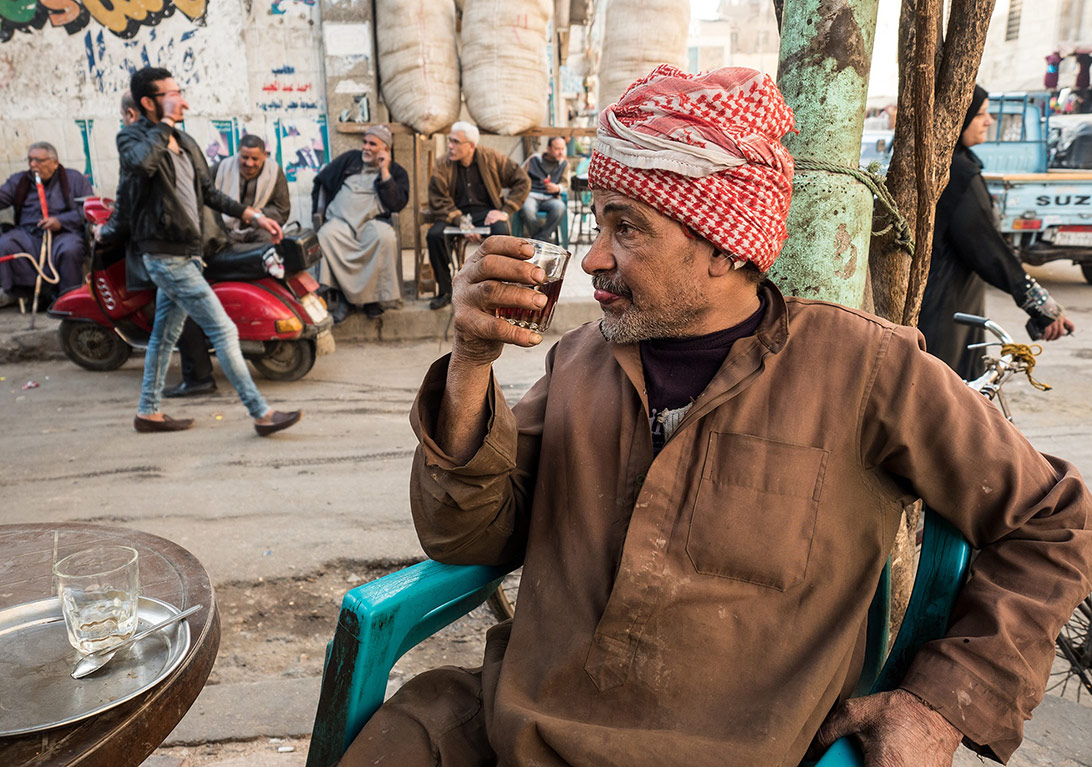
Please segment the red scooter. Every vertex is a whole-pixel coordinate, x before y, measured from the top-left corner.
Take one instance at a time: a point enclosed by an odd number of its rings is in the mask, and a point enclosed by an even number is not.
[[[238,327],[241,350],[263,376],[275,380],[294,381],[309,373],[317,356],[333,352],[335,344],[332,333],[333,321],[317,292],[319,283],[305,270],[321,256],[316,236],[310,230],[288,233],[279,246],[255,245],[246,250],[231,249],[213,258],[204,273],[225,310]],[[60,340],[63,351],[75,363],[89,370],[104,371],[118,369],[129,357],[133,349],[146,349],[154,319],[155,289],[128,292],[126,282],[124,247],[92,249],[90,281],[59,296],[47,311],[50,316],[60,319]],[[89,198],[84,201],[84,214],[90,225],[105,223],[109,218],[113,200]],[[285,277],[271,277],[262,265],[273,248],[283,262]]]

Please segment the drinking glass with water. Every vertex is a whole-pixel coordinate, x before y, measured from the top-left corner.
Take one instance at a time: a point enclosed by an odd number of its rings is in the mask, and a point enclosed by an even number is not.
[[[69,641],[76,650],[84,654],[110,648],[133,635],[137,625],[137,610],[139,595],[139,567],[137,550],[126,546],[102,546],[75,553],[58,561],[53,568]]]

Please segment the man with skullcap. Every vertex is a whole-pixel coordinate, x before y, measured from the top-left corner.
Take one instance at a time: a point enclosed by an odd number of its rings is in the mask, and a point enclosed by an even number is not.
[[[378,318],[384,311],[383,302],[401,301],[401,275],[396,233],[392,223],[392,215],[405,207],[409,199],[409,177],[404,168],[392,160],[393,135],[386,125],[373,125],[366,130],[361,151],[351,150],[340,155],[321,170],[314,180],[312,195],[313,214],[322,212],[326,220],[318,232],[323,257],[320,263],[319,276],[322,286],[338,299],[332,311],[335,321],[342,322],[351,306],[361,307],[370,319]]]
[[[453,350],[429,370],[410,417],[420,441],[410,486],[414,521],[427,554],[454,564],[524,564],[515,619],[490,630],[482,668],[434,670],[413,679],[374,715],[351,746],[341,764],[793,766],[841,734],[857,733],[871,765],[949,765],[961,739],[987,755],[1006,760],[1020,742],[1022,723],[1038,701],[1053,657],[1052,638],[1090,587],[1092,498],[1072,465],[1038,454],[993,408],[923,349],[916,331],[829,303],[785,297],[764,276],[784,241],[794,165],[779,140],[792,126],[792,114],[769,77],[748,69],[722,69],[695,77],[661,65],[603,113],[589,175],[600,234],[581,264],[591,276],[604,318],[565,334],[547,355],[546,374],[510,409],[491,367],[505,345],[535,346],[542,336],[494,318],[497,307],[537,308],[546,297],[528,288],[544,280],[524,240],[491,237],[455,279]],[[949,635],[919,651],[899,690],[842,702],[860,675],[867,609],[906,506],[920,495],[980,550],[953,614]]]

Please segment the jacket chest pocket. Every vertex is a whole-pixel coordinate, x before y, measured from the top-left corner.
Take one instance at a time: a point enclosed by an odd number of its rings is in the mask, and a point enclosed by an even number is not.
[[[698,573],[738,580],[782,591],[802,583],[805,578],[829,451],[818,448],[778,442],[751,435],[712,433],[694,505],[686,546],[687,554]]]

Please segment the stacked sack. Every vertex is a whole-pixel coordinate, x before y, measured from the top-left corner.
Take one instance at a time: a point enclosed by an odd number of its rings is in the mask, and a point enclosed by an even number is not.
[[[690,0],[609,0],[604,21],[603,46],[599,70],[598,104],[601,110],[616,102],[631,83],[647,74],[659,64],[666,63],[681,67],[685,66],[686,43],[690,18]]]
[[[509,135],[546,123],[549,88],[548,63],[546,59],[547,31],[553,8],[553,0],[465,0],[462,22],[462,84],[468,111],[477,125],[484,131]]]
[[[459,69],[456,48],[456,9],[452,0],[381,0],[377,10],[376,29],[379,68],[384,100],[393,121],[403,123],[425,135],[442,129],[458,119],[460,106]]]

